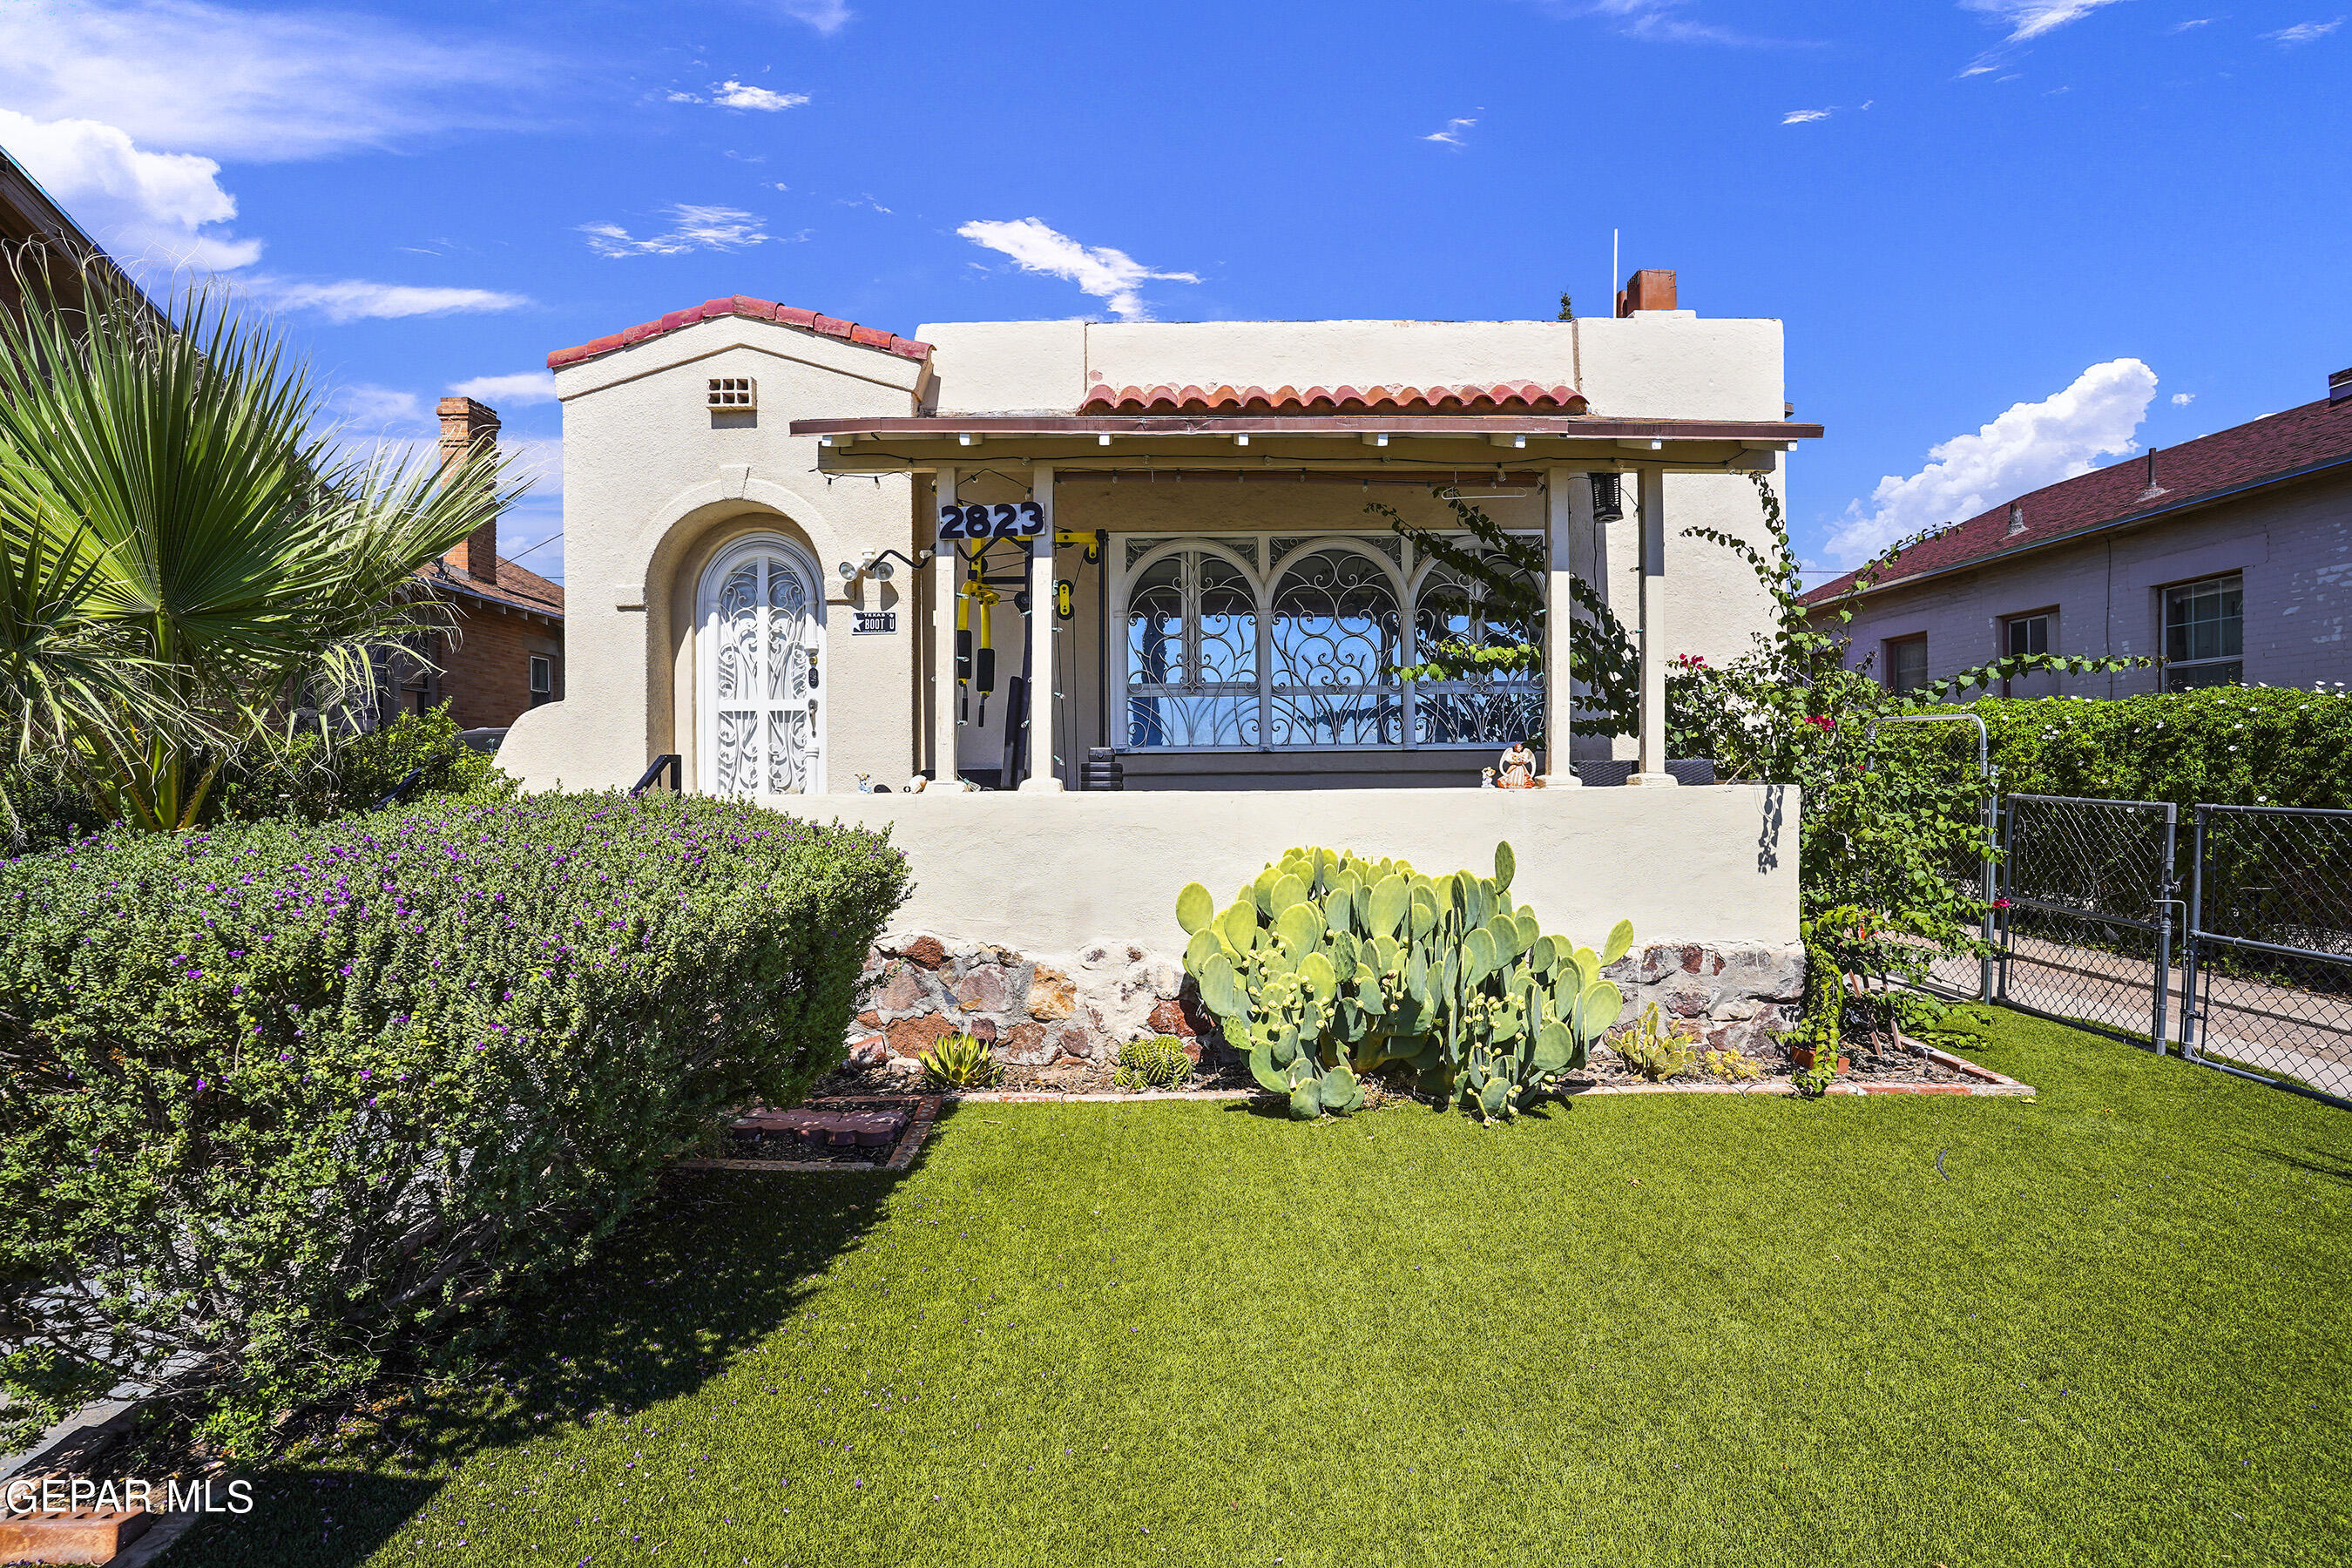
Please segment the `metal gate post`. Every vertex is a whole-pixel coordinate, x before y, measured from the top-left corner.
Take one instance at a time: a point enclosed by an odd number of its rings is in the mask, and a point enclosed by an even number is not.
[[[2163,869],[2159,888],[2159,911],[2154,991],[2152,1002],[2152,1043],[2158,1055],[2169,1055],[2167,1033],[2174,904],[2177,885],[2175,876],[2175,845],[2178,803],[2166,803]]]
[[[2182,1011],[2180,1020],[2184,1058],[2197,1061],[2197,1023],[2200,1017],[2200,933],[2202,930],[2202,876],[2205,861],[2208,808],[2203,805],[2195,805],[2192,847],[2191,895],[2188,904],[2189,915],[2184,944]]]
[[[1979,1000],[1990,1004],[1994,998],[1994,966],[1993,947],[1997,910],[1995,905],[2000,894],[1996,859],[1990,849],[1984,858],[1980,878],[1980,896],[1984,904],[1980,935],[1986,949],[1980,956]],[[1988,846],[2003,842],[2000,831],[2000,803],[1998,768],[1987,768],[1988,794],[1984,810]]]
[[[2004,800],[2001,804],[2000,827],[2001,877],[2005,888],[2011,872],[2015,802]],[[2004,918],[2000,929],[1999,979],[1999,1000],[2006,1005],[2009,999],[2010,954],[2009,921]],[[1988,1000],[1993,999],[1989,993]]]

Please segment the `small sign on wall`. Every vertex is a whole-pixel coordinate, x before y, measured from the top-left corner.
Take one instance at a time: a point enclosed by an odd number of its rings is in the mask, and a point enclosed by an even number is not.
[[[898,613],[894,611],[853,611],[853,636],[895,634],[898,629]]]

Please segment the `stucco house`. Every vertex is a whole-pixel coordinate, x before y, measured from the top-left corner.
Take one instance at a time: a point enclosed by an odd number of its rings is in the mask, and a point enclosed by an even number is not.
[[[2161,667],[2084,675],[2042,674],[2007,683],[2006,696],[2121,697],[2216,684],[2299,686],[2352,679],[2352,369],[2329,376],[2327,397],[2060,482],[2005,502],[1903,552],[1854,601],[1849,658],[1902,690],[2011,653],[2157,657]],[[1808,593],[1807,603],[1822,607],[1849,595],[1856,575],[1849,573]]]
[[[905,918],[927,931],[1067,955],[1127,944],[1136,962],[1181,949],[1172,900],[1187,880],[1229,889],[1295,843],[1356,847],[1437,868],[1486,864],[1502,837],[1517,848],[1520,895],[1553,921],[1632,918],[1645,940],[1732,946],[1774,956],[1743,1004],[1785,990],[1795,932],[1793,791],[1580,787],[1557,743],[1540,761],[1548,789],[1479,789],[1481,773],[1512,740],[1570,734],[1567,681],[1409,682],[1394,673],[1431,635],[1460,627],[1431,608],[1443,573],[1366,508],[1378,501],[1431,526],[1453,525],[1433,486],[1454,489],[1543,552],[1552,670],[1565,669],[1570,575],[1583,576],[1639,634],[1646,690],[1641,734],[1613,742],[1642,786],[1675,784],[1664,759],[1663,664],[1675,653],[1738,654],[1770,610],[1748,567],[1685,526],[1761,535],[1751,474],[1778,476],[1785,452],[1822,431],[1788,416],[1778,321],[1703,319],[1673,304],[1671,273],[1648,273],[1616,319],[1570,321],[971,322],[923,325],[911,338],[742,295],[711,300],[549,356],[563,407],[568,603],[566,695],[516,720],[499,760],[531,788],[624,786],[673,754],[689,789],[752,795],[782,810],[892,825],[920,884]],[[1118,794],[1083,788],[1097,753],[1124,768]],[[1610,756],[1601,738],[1567,750]]]

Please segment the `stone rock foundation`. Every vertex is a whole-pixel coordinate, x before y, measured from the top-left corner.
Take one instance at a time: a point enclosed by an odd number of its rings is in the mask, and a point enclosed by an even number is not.
[[[1040,1067],[1059,1059],[1106,1062],[1129,1041],[1161,1034],[1176,1036],[1195,1061],[1231,1059],[1179,958],[1123,942],[1097,941],[1075,954],[1027,956],[989,944],[950,942],[930,933],[908,932],[888,936],[867,953],[864,1003],[848,1033],[852,1061],[918,1073],[919,1055],[945,1036],[966,1031],[992,1041],[997,1058],[1010,1065]],[[1654,1001],[1667,1019],[1697,1023],[1708,1047],[1736,1048],[1759,1057],[1775,1051],[1770,1032],[1794,1022],[1801,1001],[1804,963],[1801,945],[1733,944],[1655,944],[1634,951],[1604,972],[1627,995],[1622,1023]]]

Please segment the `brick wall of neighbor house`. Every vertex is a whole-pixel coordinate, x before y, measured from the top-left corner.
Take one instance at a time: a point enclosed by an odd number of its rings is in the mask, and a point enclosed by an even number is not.
[[[2002,622],[2011,616],[2054,607],[2050,652],[2067,655],[2149,655],[2160,652],[2162,587],[2232,571],[2243,574],[2244,682],[2306,688],[2318,679],[2352,681],[2352,476],[2315,479],[2164,521],[2030,552],[2018,559],[1883,592],[1856,607],[1851,663],[1874,654],[1874,672],[1885,677],[1886,640],[1927,633],[1929,674],[1939,677],[1987,661],[2001,651]],[[2158,672],[2141,668],[2111,675],[2043,677],[2016,685],[2012,696],[2125,697],[2158,689]]]
[[[448,696],[452,715],[461,728],[505,728],[532,705],[529,684],[529,658],[536,654],[552,660],[553,698],[559,700],[564,693],[562,628],[479,604],[461,601],[457,606],[458,637],[442,650],[440,689]]]

